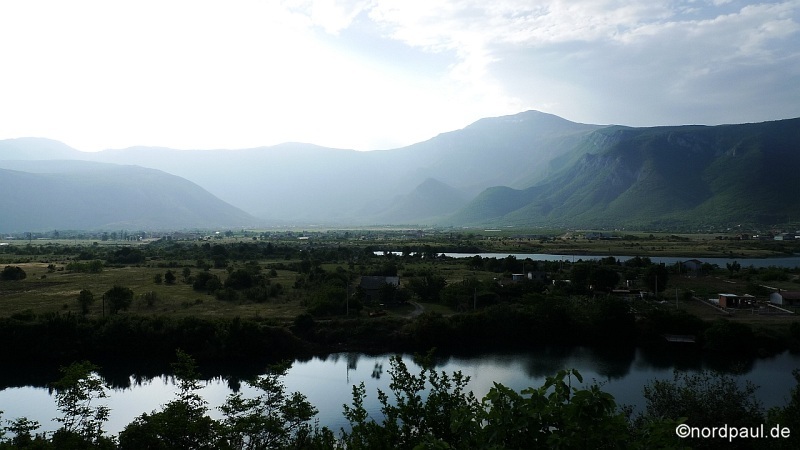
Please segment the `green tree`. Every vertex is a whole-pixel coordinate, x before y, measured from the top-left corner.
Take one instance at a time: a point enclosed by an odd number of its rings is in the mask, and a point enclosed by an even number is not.
[[[139,264],[145,262],[146,258],[144,253],[140,248],[122,247],[109,256],[108,261],[115,264]]]
[[[650,266],[652,263],[649,257],[636,256],[629,259],[622,264],[627,267],[640,268],[644,268]]]
[[[153,291],[149,291],[142,294],[142,298],[145,302],[145,304],[149,307],[153,307],[158,300],[158,294]]]
[[[409,280],[408,287],[422,302],[439,302],[441,292],[447,284],[445,278],[428,269],[421,272],[419,276],[413,277]]]
[[[246,289],[252,287],[256,283],[256,279],[250,271],[243,269],[237,269],[229,274],[224,284],[224,288],[239,289]]]
[[[666,289],[669,278],[669,273],[666,266],[659,264],[653,264],[646,268],[643,275],[645,284],[651,291],[656,293],[665,291]]]
[[[588,288],[592,268],[590,264],[585,262],[580,262],[572,265],[570,272],[570,277],[572,289],[576,290],[579,293],[585,293]]]
[[[788,439],[771,440],[770,445],[773,448],[784,449],[795,449],[800,448],[800,434],[793,430],[800,430],[800,369],[793,369],[792,374],[796,381],[796,385],[792,390],[788,404],[783,407],[778,407],[770,409],[768,413],[768,423],[772,426],[778,425],[788,427],[792,432]]]
[[[489,392],[483,402],[485,409],[482,445],[491,448],[528,448],[532,449],[563,448],[633,448],[626,416],[618,410],[613,395],[603,392],[596,383],[582,390],[572,384],[582,383],[583,379],[577,370],[560,370],[556,375],[548,377],[542,387],[525,389],[518,393],[498,383]]]
[[[639,449],[662,448],[682,448],[674,432],[678,421],[655,419],[639,428],[632,428],[626,412],[618,407],[612,395],[602,391],[596,383],[586,387],[576,387],[584,380],[576,370],[564,370],[546,379],[542,387],[525,389],[519,393],[497,382],[481,402],[466,388],[470,379],[457,372],[451,375],[434,372],[425,360],[419,375],[411,374],[399,356],[390,360],[391,393],[377,392],[383,419],[379,424],[364,407],[366,393],[363,383],[353,387],[353,405],[345,405],[345,416],[351,424],[351,431],[342,433],[341,446],[350,449],[434,448],[439,449],[458,448],[567,449],[630,448]]]
[[[170,284],[170,285],[174,284],[177,278],[175,274],[170,270],[169,271],[168,269],[164,275],[164,280],[166,284]]]
[[[200,291],[204,291],[208,293],[212,293],[218,289],[222,288],[222,283],[217,275],[211,273],[206,271],[201,271],[203,272],[198,272],[196,276],[192,286],[194,290]]]
[[[703,333],[704,348],[718,353],[729,354],[746,354],[756,350],[756,343],[755,336],[751,327],[745,324],[724,319],[716,319]]]
[[[104,302],[107,302],[111,313],[114,314],[129,307],[133,300],[134,294],[132,290],[126,287],[115,285],[103,294]]]
[[[616,263],[610,264],[610,260],[606,260],[606,264],[599,264],[591,262],[583,262],[574,264],[571,269],[570,278],[575,290],[579,293],[585,292],[589,285],[595,291],[610,291],[619,283],[620,277],[616,267]]]
[[[325,428],[317,434],[309,421],[318,413],[304,395],[298,392],[287,394],[282,380],[289,366],[284,364],[271,367],[269,373],[246,383],[259,390],[260,394],[253,398],[245,398],[242,393],[231,394],[219,409],[224,415],[221,425],[223,438],[229,447],[235,449],[306,448],[315,439],[329,442],[332,448],[334,439],[331,432]]]
[[[27,276],[26,272],[20,267],[16,266],[6,266],[1,273],[0,271],[0,280],[13,281],[19,281],[25,279]]]
[[[620,278],[619,273],[615,270],[614,266],[604,265],[596,265],[591,268],[588,280],[596,291],[610,291],[618,285]]]
[[[59,440],[63,442],[80,442],[86,444],[97,444],[106,439],[102,427],[107,420],[110,410],[107,406],[95,404],[97,400],[107,398],[106,386],[96,373],[97,367],[88,362],[74,363],[67,367],[61,369],[62,378],[50,386],[55,390],[56,405],[62,416],[53,419],[63,424],[53,437],[54,441]]]
[[[100,273],[103,271],[104,265],[102,261],[100,260],[93,260],[88,263],[87,264],[87,272],[92,273]]]
[[[351,424],[351,432],[343,433],[342,442],[346,448],[361,449],[384,448],[411,448],[429,446],[464,448],[477,448],[475,439],[479,422],[480,403],[466,387],[470,379],[457,372],[451,376],[445,373],[437,374],[426,361],[419,375],[412,374],[399,356],[390,358],[391,395],[378,390],[378,398],[384,418],[380,424],[371,418],[364,405],[366,394],[364,383],[353,387],[353,406],[345,406],[345,416]],[[423,398],[427,387],[427,399]]]
[[[0,428],[0,448],[7,448],[2,445],[4,441],[2,438],[5,430],[15,435],[8,442],[11,446],[10,448],[36,448],[37,443],[39,448],[46,448],[45,439],[43,435],[34,435],[33,432],[40,428],[40,424],[36,421],[30,420],[24,417],[12,420],[8,420],[8,426]]]
[[[88,289],[84,289],[79,292],[78,298],[78,302],[80,306],[82,315],[88,315],[89,309],[94,302],[94,296],[92,292]]]
[[[311,293],[309,302],[308,311],[314,316],[342,315],[357,312],[362,309],[362,305],[360,301],[353,298],[348,300],[346,288],[329,284],[325,284]]]
[[[719,424],[726,424],[732,427],[756,427],[764,422],[764,409],[755,396],[757,388],[752,382],[740,383],[732,376],[710,371],[704,371],[694,374],[675,371],[672,380],[656,380],[644,387],[644,395],[646,402],[645,412],[634,421],[638,429],[643,429],[649,421],[665,418],[685,418],[686,423],[693,426],[713,426]],[[715,448],[716,443],[709,439],[687,439],[685,443],[695,448]],[[725,448],[752,448],[752,442],[743,441],[733,441]]]
[[[176,362],[172,366],[179,388],[176,398],[163,406],[161,410],[142,414],[124,428],[119,435],[119,449],[212,449],[223,448],[219,436],[219,423],[207,415],[208,408],[207,402],[196,392],[201,388],[195,362],[190,355],[178,349]]]

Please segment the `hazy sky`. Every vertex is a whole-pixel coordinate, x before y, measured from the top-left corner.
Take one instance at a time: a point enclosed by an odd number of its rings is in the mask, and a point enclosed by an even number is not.
[[[552,0],[428,0],[158,1],[4,0],[0,2],[0,139],[27,136],[55,138],[85,152],[144,144],[180,148],[244,148],[295,141],[362,150],[400,147],[464,126],[480,118],[536,109],[578,122],[640,126],[695,123],[706,124],[752,122],[800,116],[800,1],[748,2],[732,0]]]

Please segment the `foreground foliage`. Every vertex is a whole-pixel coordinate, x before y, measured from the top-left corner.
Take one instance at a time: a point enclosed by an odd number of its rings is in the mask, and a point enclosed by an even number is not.
[[[675,380],[656,381],[645,387],[646,410],[635,418],[595,383],[586,385],[577,370],[563,370],[547,378],[541,386],[517,392],[497,382],[484,398],[479,401],[468,388],[469,378],[458,372],[450,374],[433,370],[430,357],[417,359],[422,369],[413,374],[399,356],[390,358],[390,392],[377,391],[381,414],[379,419],[372,418],[365,407],[366,391],[363,383],[353,387],[353,404],[344,406],[344,415],[351,427],[335,432],[312,423],[317,411],[302,393],[287,393],[282,380],[288,365],[274,366],[269,373],[247,383],[259,391],[253,398],[233,393],[219,409],[222,419],[210,418],[208,403],[197,393],[201,386],[194,359],[179,350],[173,369],[179,389],[175,397],[158,410],[140,415],[116,436],[106,436],[102,428],[110,409],[101,403],[107,390],[89,362],[75,363],[62,370],[62,379],[52,384],[61,417],[54,419],[62,425],[54,433],[35,433],[41,425],[25,418],[4,421],[0,431],[0,449],[22,448],[143,449],[243,449],[295,448],[402,449],[491,448],[495,449],[606,448],[729,448],[729,440],[680,440],[674,428],[685,421],[695,425],[717,425],[720,419],[737,426],[779,423],[789,427],[796,425],[800,403],[800,373],[794,373],[798,382],[787,407],[771,409],[766,416],[754,396],[755,386],[740,387],[732,377],[705,372],[694,375],[676,373]],[[780,441],[748,440],[733,443],[745,448],[797,448],[797,437]]]

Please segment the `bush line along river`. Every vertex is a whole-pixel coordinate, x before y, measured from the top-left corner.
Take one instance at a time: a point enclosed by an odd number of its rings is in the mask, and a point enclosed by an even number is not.
[[[347,425],[342,415],[342,405],[351,403],[352,385],[365,382],[369,413],[378,414],[377,389],[388,390],[388,349],[401,352],[427,350],[426,343],[443,344],[436,369],[448,372],[461,371],[472,378],[468,387],[481,398],[496,381],[517,390],[540,385],[545,377],[565,368],[576,368],[588,382],[595,380],[620,403],[642,408],[642,387],[655,379],[671,379],[673,370],[697,371],[710,368],[735,373],[761,387],[756,394],[766,407],[783,406],[795,384],[791,372],[800,366],[800,357],[776,345],[757,357],[753,347],[738,358],[735,351],[717,355],[690,344],[654,344],[651,336],[639,336],[628,342],[625,335],[601,336],[596,329],[582,328],[557,330],[563,334],[551,341],[537,339],[536,332],[523,336],[524,342],[513,342],[497,324],[515,325],[501,319],[506,315],[531,312],[514,306],[496,308],[474,314],[477,326],[485,326],[471,335],[472,325],[433,315],[423,317],[424,321],[390,318],[362,322],[339,319],[319,321],[311,332],[295,329],[291,332],[270,322],[164,318],[115,318],[87,321],[71,317],[32,318],[26,323],[15,322],[0,331],[15,337],[2,355],[11,357],[0,380],[0,405],[4,420],[25,417],[42,423],[42,430],[54,430],[59,425],[51,420],[58,415],[52,395],[44,385],[58,377],[52,366],[38,368],[34,362],[49,353],[61,362],[88,358],[102,367],[101,373],[113,387],[107,402],[112,411],[106,430],[115,434],[140,414],[155,410],[172,398],[176,389],[162,365],[146,366],[149,355],[163,362],[170,350],[195,344],[200,354],[201,370],[207,377],[202,394],[215,414],[227,395],[241,388],[241,379],[259,374],[269,361],[286,358],[295,359],[284,380],[289,391],[302,391],[319,410],[320,424],[336,430]],[[703,262],[721,267],[736,260],[743,267],[799,267],[800,256],[773,258],[698,258]],[[521,260],[574,262],[604,258],[608,256],[507,253],[477,253],[481,258],[503,258],[512,255]],[[245,348],[221,340],[202,342],[220,328],[235,329],[245,337],[253,329],[269,337],[246,342]],[[158,330],[148,338],[169,338],[163,346],[132,338],[128,330]],[[652,256],[652,262],[671,265],[689,258]],[[450,336],[435,334],[443,323],[457,332]],[[459,357],[459,345],[469,341],[472,354]],[[38,340],[38,326],[45,326],[52,339]],[[447,257],[468,258],[476,253],[439,253]],[[124,362],[114,368],[115,354]],[[182,335],[188,323],[196,328]],[[632,257],[617,256],[619,263]],[[240,369],[231,375],[233,364]],[[410,354],[404,357],[412,367]],[[236,335],[225,330],[220,335]],[[229,350],[244,348],[237,354]]]
[[[741,382],[748,380],[760,386],[757,395],[765,407],[784,406],[795,383],[791,371],[800,367],[800,355],[785,352],[771,357],[743,359],[734,362],[692,352],[680,351],[669,353],[639,349],[627,349],[611,353],[584,347],[544,347],[529,352],[491,353],[462,357],[457,356],[439,357],[435,370],[451,373],[458,370],[471,377],[468,388],[481,398],[496,381],[516,390],[542,385],[545,377],[565,368],[575,368],[583,375],[585,382],[598,381],[604,391],[611,393],[619,404],[628,404],[641,412],[644,400],[642,392],[644,385],[658,379],[672,379],[674,369],[692,372],[708,369],[735,373]],[[326,356],[294,361],[284,380],[289,392],[299,391],[307,395],[310,402],[319,409],[319,423],[336,431],[348,425],[342,414],[342,405],[352,401],[352,386],[364,381],[367,391],[367,409],[375,420],[380,418],[377,390],[389,391],[389,354],[335,353]],[[117,384],[128,382],[130,386],[112,388],[106,403],[112,410],[105,430],[114,435],[119,432],[138,415],[158,409],[173,397],[177,389],[169,375],[146,377],[115,375]],[[25,386],[0,390],[0,403],[7,419],[25,416],[42,424],[42,430],[53,431],[60,425],[51,420],[59,415],[52,394],[44,387]],[[212,417],[220,418],[220,413],[215,408],[223,403],[227,395],[240,388],[246,394],[255,392],[235,377],[216,376],[206,380],[200,394],[210,403]],[[403,357],[414,373],[418,367],[408,354]]]

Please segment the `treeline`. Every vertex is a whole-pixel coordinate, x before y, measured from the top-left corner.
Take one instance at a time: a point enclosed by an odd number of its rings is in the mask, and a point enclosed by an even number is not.
[[[0,247],[0,254],[13,255],[25,255],[42,259],[52,258],[79,261],[101,260],[110,265],[127,265],[144,264],[147,260],[156,261],[171,260],[175,261],[182,260],[194,261],[202,260],[215,262],[219,265],[231,260],[248,260],[252,259],[294,257],[298,256],[303,248],[298,245],[287,245],[261,241],[223,244],[217,243],[186,243],[166,241],[161,241],[143,245],[133,245],[125,244],[117,246],[49,244],[41,245],[9,245]]]
[[[62,378],[51,384],[60,416],[54,419],[62,425],[54,432],[38,432],[41,424],[23,417],[4,420],[0,430],[0,449],[26,448],[49,449],[245,449],[299,448],[314,449],[448,449],[500,448],[507,449],[563,449],[744,448],[795,449],[800,442],[796,430],[800,429],[800,371],[793,372],[797,383],[786,405],[765,411],[754,395],[757,387],[747,382],[743,385],[731,376],[710,372],[690,374],[676,372],[673,380],[654,381],[644,386],[645,409],[635,415],[628,406],[620,405],[596,383],[585,384],[577,370],[564,370],[546,378],[544,384],[517,392],[498,383],[480,400],[468,389],[469,377],[433,370],[430,357],[418,359],[420,373],[412,373],[399,356],[390,360],[390,393],[377,392],[380,414],[369,413],[364,404],[368,396],[363,383],[353,387],[353,403],[342,407],[350,429],[332,430],[313,422],[318,411],[301,392],[287,393],[283,380],[288,365],[276,365],[266,374],[246,382],[257,392],[251,397],[231,393],[218,409],[222,418],[212,419],[208,403],[197,393],[201,386],[196,364],[188,354],[178,350],[173,372],[179,389],[174,398],[156,410],[139,415],[116,436],[110,436],[103,430],[111,411],[104,403],[108,388],[96,373],[97,367],[88,362],[74,363],[62,369]],[[718,432],[711,438],[701,430],[725,426],[725,433]]]
[[[229,363],[246,360],[273,361],[307,354],[340,351],[422,351],[433,346],[453,354],[500,350],[523,350],[549,345],[577,345],[601,348],[666,347],[663,334],[683,334],[695,336],[697,341],[692,348],[717,354],[750,357],[777,353],[786,349],[800,350],[800,324],[794,323],[784,331],[754,329],[747,325],[723,319],[708,323],[685,312],[655,309],[643,313],[637,318],[626,301],[613,298],[582,298],[560,299],[543,297],[523,304],[501,304],[448,316],[429,311],[410,319],[393,317],[317,319],[305,312],[288,323],[256,318],[217,318],[120,315],[91,319],[68,313],[38,315],[26,313],[0,319],[0,359],[10,362],[53,361],[62,364],[77,360],[110,361],[138,361],[146,348],[146,359],[153,361],[167,361],[178,347],[189,351],[202,363]]]
[[[202,362],[224,363],[256,358],[260,361],[273,361],[294,357],[307,351],[307,346],[285,327],[266,320],[248,319],[209,319],[192,317],[180,318],[119,315],[93,320],[86,319],[73,314],[49,314],[42,316],[23,314],[0,320],[0,359],[10,362],[52,361],[59,364],[88,359],[99,362],[110,361],[167,361],[174,355],[175,349],[180,348],[190,352]]]

